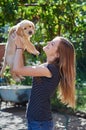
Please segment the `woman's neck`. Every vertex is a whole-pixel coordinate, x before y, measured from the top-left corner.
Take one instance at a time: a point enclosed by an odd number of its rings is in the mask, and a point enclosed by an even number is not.
[[[54,61],[54,57],[52,55],[51,57],[47,57],[47,63],[50,63]]]

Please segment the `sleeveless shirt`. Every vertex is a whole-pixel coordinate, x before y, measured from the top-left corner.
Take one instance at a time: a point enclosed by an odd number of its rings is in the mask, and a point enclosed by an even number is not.
[[[50,100],[52,96],[52,95],[57,87],[60,80],[60,78],[59,67],[58,69],[55,65],[51,64],[49,64],[45,66],[49,69],[50,73],[51,71],[52,76],[51,78],[45,77],[41,76],[43,77],[33,77],[32,88],[31,92],[30,101],[28,102],[27,117],[29,121],[45,121],[52,120],[52,116],[51,109]]]

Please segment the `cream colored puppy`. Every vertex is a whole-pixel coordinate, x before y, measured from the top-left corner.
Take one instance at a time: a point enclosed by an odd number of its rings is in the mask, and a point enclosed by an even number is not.
[[[14,33],[16,33],[16,35],[19,35],[21,37],[23,46],[24,48],[22,49],[26,50],[25,49],[30,53],[35,54],[33,55],[38,55],[39,53],[34,46],[30,41],[30,38],[34,33],[35,28],[33,22],[32,22],[28,20],[24,20],[22,21],[16,25],[11,28],[9,34],[6,46],[5,52],[3,65],[0,73],[0,76],[3,77],[3,74],[7,65],[8,66],[10,67],[10,73],[11,73],[14,80],[16,81],[20,81],[22,77],[20,76],[18,76],[12,73],[12,69],[13,65],[14,57],[16,49],[15,42],[15,38],[13,38]]]

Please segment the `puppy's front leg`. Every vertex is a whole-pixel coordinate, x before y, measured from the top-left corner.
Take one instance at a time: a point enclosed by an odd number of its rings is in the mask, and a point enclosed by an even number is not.
[[[39,51],[37,51],[37,50],[33,44],[29,41],[28,40],[26,46],[27,46],[26,50],[30,53],[34,54],[35,55],[39,55]]]

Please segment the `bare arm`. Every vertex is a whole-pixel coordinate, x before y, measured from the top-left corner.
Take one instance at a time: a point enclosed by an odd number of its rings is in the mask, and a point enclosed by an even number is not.
[[[17,49],[15,55],[13,68],[13,72],[19,75],[26,76],[42,76],[51,77],[51,74],[49,70],[47,70],[49,69],[43,66],[37,65],[39,66],[24,66],[23,59],[23,54],[22,56],[23,52],[22,49]],[[21,45],[18,44],[17,48],[18,46],[18,48],[22,48]],[[19,42],[21,41],[16,41]]]

